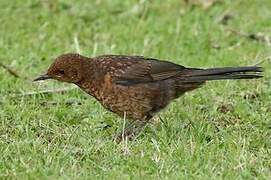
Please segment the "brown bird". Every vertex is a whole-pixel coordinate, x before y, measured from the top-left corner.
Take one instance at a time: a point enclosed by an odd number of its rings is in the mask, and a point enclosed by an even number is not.
[[[189,68],[170,62],[151,58],[147,58],[140,56],[110,55],[106,55],[90,58],[77,54],[64,54],[56,58],[53,63],[49,68],[46,74],[42,75],[33,81],[52,79],[75,84],[87,93],[95,98],[107,109],[117,114],[122,117],[126,117],[134,122],[139,123],[140,129],[158,112],[169,104],[173,100],[179,97],[188,91],[198,88],[209,80],[236,79],[249,79],[262,77],[262,68],[257,66],[235,67],[213,68],[206,69],[194,68]],[[131,131],[131,126],[126,128],[124,136],[134,136],[136,131]]]

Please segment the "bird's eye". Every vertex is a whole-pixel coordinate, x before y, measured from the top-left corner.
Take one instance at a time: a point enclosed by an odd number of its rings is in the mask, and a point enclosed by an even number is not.
[[[63,75],[64,74],[64,70],[60,70],[59,73]]]

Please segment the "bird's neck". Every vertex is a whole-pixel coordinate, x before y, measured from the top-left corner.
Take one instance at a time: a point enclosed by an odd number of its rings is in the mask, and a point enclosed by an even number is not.
[[[100,78],[102,78],[102,75],[98,73],[96,66],[95,68],[95,64],[93,61],[89,61],[89,63],[88,64],[84,66],[84,69],[82,73],[82,78],[79,82],[75,83],[78,86],[87,93],[95,97],[99,96],[99,90],[101,87],[100,81],[101,82]]]
[[[75,84],[78,86],[87,93],[91,95],[92,96],[96,97],[98,94],[99,89],[99,85],[98,84],[96,85],[97,84],[93,81],[82,81],[78,83]]]

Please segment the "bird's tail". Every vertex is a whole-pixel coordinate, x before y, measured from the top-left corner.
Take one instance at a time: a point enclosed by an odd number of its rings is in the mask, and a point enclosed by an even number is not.
[[[188,73],[187,73],[185,78],[181,80],[184,82],[203,82],[209,80],[214,80],[233,79],[250,79],[259,78],[263,77],[262,72],[262,67],[254,66],[248,66],[244,67],[229,67],[219,68],[199,69],[188,69]]]

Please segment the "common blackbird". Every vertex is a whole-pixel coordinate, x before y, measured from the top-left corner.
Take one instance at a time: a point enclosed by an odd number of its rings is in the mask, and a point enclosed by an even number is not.
[[[88,94],[94,97],[107,109],[117,114],[122,117],[125,116],[133,122],[139,122],[141,128],[158,112],[169,104],[173,100],[179,97],[188,91],[198,88],[209,80],[238,79],[243,79],[262,78],[262,68],[257,66],[235,67],[211,68],[207,69],[193,68],[188,68],[171,62],[140,56],[112,55],[104,55],[91,58],[72,53],[61,55],[55,59],[53,63],[49,68],[46,74],[42,75],[33,81],[52,79],[75,84]],[[131,127],[126,127],[125,136],[131,136],[136,133],[130,131]]]

